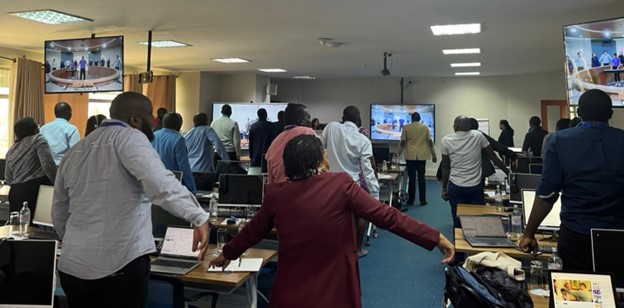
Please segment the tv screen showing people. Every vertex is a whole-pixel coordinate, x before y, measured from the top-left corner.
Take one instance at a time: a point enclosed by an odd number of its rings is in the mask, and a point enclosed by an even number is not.
[[[411,113],[418,112],[422,118],[420,122],[428,126],[430,131],[432,140],[435,140],[435,104],[430,104],[388,105],[380,104],[371,104],[371,115],[370,132],[372,140],[391,141],[400,141],[403,126],[411,123]]]
[[[599,89],[609,94],[611,98],[613,106],[624,107],[624,83],[620,82],[621,75],[624,71],[624,17],[613,19],[567,25],[563,27],[564,39],[564,50],[565,54],[564,67],[568,99],[570,106],[577,106],[579,97],[586,91],[592,89]]]
[[[245,150],[249,148],[249,130],[252,124],[259,120],[257,113],[260,108],[264,108],[267,112],[267,121],[272,122],[276,122],[278,112],[285,110],[287,103],[246,103],[213,103],[213,120],[221,117],[221,109],[223,105],[227,104],[231,106],[232,110],[232,114],[230,118],[238,123],[241,139],[241,149]]]
[[[45,93],[57,93],[123,91],[123,44],[124,40],[123,36],[56,40],[45,41]]]

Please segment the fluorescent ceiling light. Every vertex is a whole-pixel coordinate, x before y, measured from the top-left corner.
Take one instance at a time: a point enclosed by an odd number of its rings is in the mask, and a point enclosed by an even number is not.
[[[157,41],[152,41],[151,44],[152,47],[161,48],[178,47],[182,47],[193,46],[191,44],[176,41],[168,40],[159,40]],[[148,41],[141,41],[140,44],[144,45],[148,45]]]
[[[227,64],[236,63],[247,63],[251,61],[245,59],[239,58],[211,58],[212,61],[223,63],[229,63]]]
[[[444,55],[463,54],[480,54],[481,52],[480,48],[464,48],[460,49],[443,49],[442,51]]]
[[[10,15],[28,19],[48,24],[62,24],[69,23],[88,22],[86,21],[92,22],[93,20],[86,18],[61,12],[54,10],[47,9],[45,10],[26,11],[20,12],[13,12],[7,13]]]
[[[451,67],[480,67],[481,65],[481,63],[479,62],[473,62],[471,63],[450,63]]]
[[[302,76],[294,76],[291,78],[296,79],[312,80],[317,78],[313,76],[304,75]]]
[[[264,69],[259,69],[259,71],[270,73],[280,73],[287,72],[286,70],[278,68],[268,68]]]
[[[443,25],[434,25],[430,27],[432,31],[435,36],[446,35],[456,35],[481,33],[481,23],[473,23],[471,24],[465,24]]]
[[[480,72],[456,72],[455,75],[458,76],[476,76],[480,75]]]

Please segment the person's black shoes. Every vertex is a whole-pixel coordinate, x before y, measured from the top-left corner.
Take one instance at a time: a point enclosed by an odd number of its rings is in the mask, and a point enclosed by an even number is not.
[[[420,205],[423,206],[427,205],[428,204],[425,200],[425,202],[421,202]]]

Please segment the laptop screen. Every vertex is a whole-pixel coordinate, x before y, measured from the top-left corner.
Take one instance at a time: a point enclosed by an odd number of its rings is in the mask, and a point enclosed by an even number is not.
[[[193,236],[193,228],[173,227],[168,227],[166,231],[161,251],[161,255],[177,256],[182,257],[196,257],[199,252],[192,252]]]
[[[615,295],[612,282],[612,276],[608,274],[572,272],[565,271],[550,271],[550,281],[549,279],[552,302],[555,308],[566,307],[583,307],[592,308],[596,307],[607,308],[616,308]]]
[[[56,241],[43,241],[37,240],[19,241],[7,240],[5,241],[0,241],[0,267],[3,271],[4,275],[0,280],[0,307],[53,307],[53,300],[55,284],[56,260],[56,253],[57,245]]]
[[[592,240],[593,269],[597,272],[612,272],[614,275],[614,284],[618,292],[624,292],[624,268],[623,264],[624,256],[624,250],[620,249],[614,249],[616,245],[619,245],[624,242],[624,230],[591,229]]]
[[[203,172],[193,172],[193,176],[195,183],[196,189],[199,191],[213,191],[215,179],[215,173]]]
[[[181,181],[182,180],[183,172],[181,171],[173,171],[172,169],[171,173],[172,172],[178,181]]]
[[[33,223],[39,225],[52,227],[53,225],[51,215],[52,204],[54,188],[53,186],[41,185],[39,191],[33,218]]]
[[[536,190],[541,178],[540,174],[513,173],[509,175],[510,183],[510,202],[520,204],[522,201],[522,189],[529,189]]]
[[[554,231],[559,230],[560,226],[561,199],[562,198],[558,198],[550,212],[542,222],[538,228],[538,230],[547,231]],[[522,191],[523,215],[523,221],[525,227],[527,223],[533,206],[536,193],[535,190],[530,190],[526,189]]]
[[[263,176],[255,175],[222,174],[220,177],[219,190],[219,206],[243,206],[248,205],[259,206],[262,204],[263,192]]]

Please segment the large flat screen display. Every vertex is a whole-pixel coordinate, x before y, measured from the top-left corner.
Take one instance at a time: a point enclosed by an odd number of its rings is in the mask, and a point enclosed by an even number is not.
[[[564,36],[564,49],[565,55],[564,66],[568,99],[570,106],[578,106],[578,98],[586,91],[592,89],[599,89],[609,94],[612,100],[613,106],[624,107],[624,84],[619,80],[624,72],[624,17],[620,18],[575,24],[564,26],[563,30]]]
[[[123,91],[123,36],[57,40],[45,41],[45,93],[53,93],[95,92],[112,91]]]
[[[429,104],[392,105],[376,104],[371,104],[371,111],[370,132],[372,140],[383,141],[399,141],[400,139],[403,126],[411,123],[411,113],[418,112],[422,118],[420,122],[428,126],[431,134],[431,138],[435,141],[435,104]]]
[[[268,116],[267,120],[270,122],[276,122],[278,112],[285,110],[287,103],[225,103],[215,102],[213,105],[213,120],[221,117],[221,109],[223,105],[228,104],[232,107],[232,114],[230,118],[238,123],[241,136],[241,149],[247,150],[249,146],[249,130],[252,124],[253,124],[258,120],[257,111],[263,107],[267,112]]]

